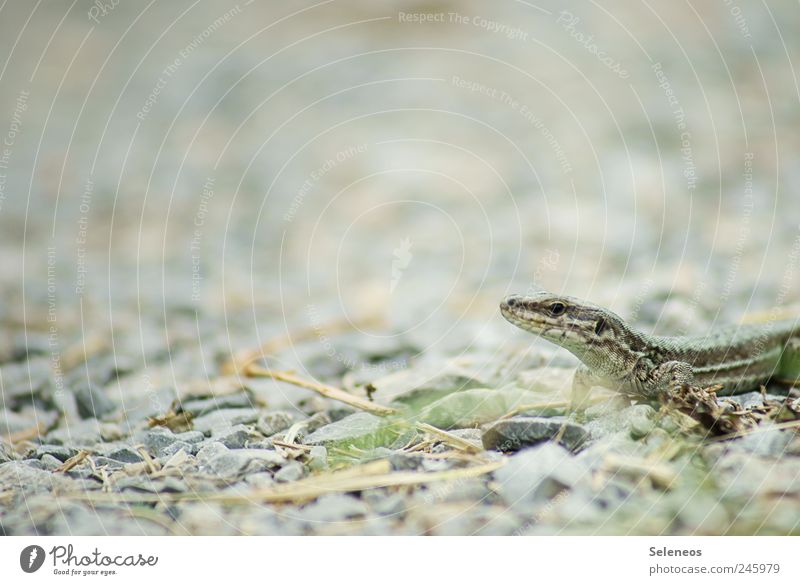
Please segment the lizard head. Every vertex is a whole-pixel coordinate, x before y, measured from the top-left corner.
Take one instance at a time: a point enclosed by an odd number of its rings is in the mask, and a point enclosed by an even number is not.
[[[625,326],[621,318],[601,307],[572,297],[557,295],[546,292],[539,292],[528,296],[512,295],[505,298],[500,305],[501,312],[505,319],[519,328],[538,335],[579,355],[585,352],[587,347],[605,340],[613,339],[623,334]]]

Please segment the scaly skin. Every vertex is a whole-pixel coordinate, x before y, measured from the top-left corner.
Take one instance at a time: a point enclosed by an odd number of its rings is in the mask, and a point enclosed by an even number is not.
[[[708,386],[721,384],[720,395],[736,394],[757,389],[772,379],[792,383],[800,379],[800,324],[795,321],[776,321],[755,325],[727,326],[704,336],[670,337],[648,335],[633,329],[620,317],[604,308],[575,298],[542,292],[529,296],[512,295],[503,300],[500,306],[503,316],[517,327],[538,335],[566,349],[578,357],[582,363],[573,379],[573,400],[585,396],[592,386],[601,386],[618,390],[628,395],[650,399],[658,397],[664,391],[687,385]]]

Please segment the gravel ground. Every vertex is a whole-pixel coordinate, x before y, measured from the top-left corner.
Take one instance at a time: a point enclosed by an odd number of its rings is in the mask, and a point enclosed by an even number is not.
[[[599,390],[585,414],[564,410],[575,359],[502,321],[497,306],[504,294],[546,288],[603,303],[645,330],[668,334],[702,333],[719,324],[800,312],[799,86],[800,22],[796,3],[633,4],[429,2],[225,3],[158,2],[146,7],[9,1],[0,13],[0,343],[0,534],[800,534],[800,441],[795,390],[778,385],[728,401],[692,396],[724,419],[730,439],[678,404],[638,404]]]

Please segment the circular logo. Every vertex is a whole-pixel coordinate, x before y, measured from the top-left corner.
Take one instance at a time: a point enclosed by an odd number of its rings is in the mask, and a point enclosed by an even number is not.
[[[23,549],[20,555],[20,565],[23,571],[27,573],[33,573],[40,569],[44,562],[45,558],[45,552],[43,548],[37,545],[30,545]]]

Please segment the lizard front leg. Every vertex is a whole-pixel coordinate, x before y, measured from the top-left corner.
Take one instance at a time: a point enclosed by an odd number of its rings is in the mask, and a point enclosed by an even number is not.
[[[642,386],[647,396],[653,398],[667,391],[674,391],[693,384],[694,376],[692,367],[689,363],[680,361],[667,361],[653,368],[647,375]]]
[[[602,384],[601,379],[597,376],[585,365],[581,363],[575,371],[572,382],[570,401],[568,408],[568,412],[582,412],[588,405],[588,400],[590,392],[593,386]],[[568,416],[564,421],[554,438],[557,443],[561,441],[567,429],[568,421]]]
[[[603,385],[603,381],[586,366],[581,363],[575,372],[572,383],[570,403],[569,407],[570,411],[584,410],[588,405],[588,397],[593,386]]]

